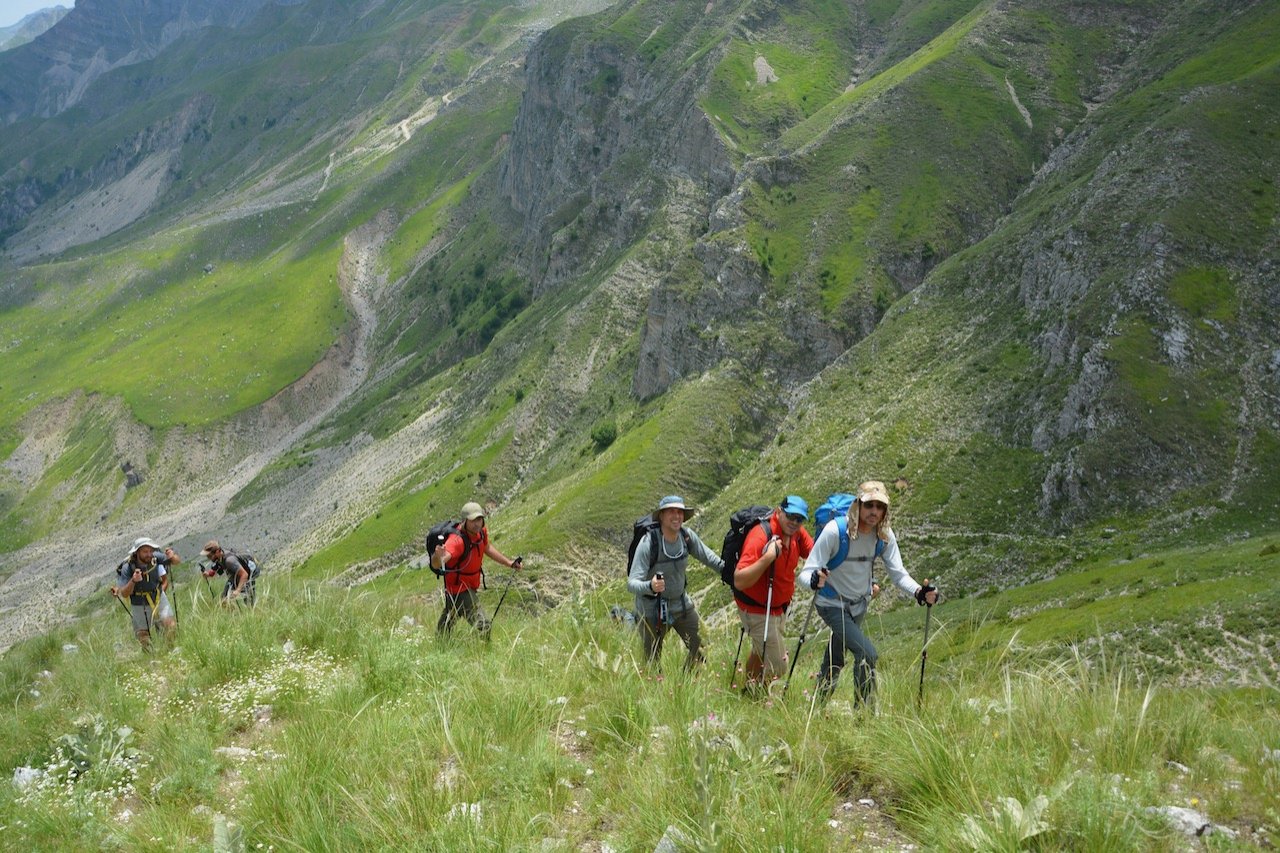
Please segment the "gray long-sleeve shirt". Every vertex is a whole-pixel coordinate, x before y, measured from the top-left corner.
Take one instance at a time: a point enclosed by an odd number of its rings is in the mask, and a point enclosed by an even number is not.
[[[876,538],[873,534],[857,534],[855,521],[850,518],[850,546],[845,561],[830,572],[826,583],[847,601],[871,596],[872,567]],[[810,584],[813,572],[822,569],[839,551],[839,531],[837,522],[833,519],[821,531],[797,580],[797,586]],[[894,534],[889,530],[881,556],[890,579],[903,591],[913,596],[921,586],[905,570]],[[819,596],[817,604],[821,606],[842,607],[840,599]]]
[[[637,612],[643,617],[652,621],[658,617],[658,597],[653,592],[648,582],[659,572],[664,574],[665,588],[660,597],[668,602],[669,612],[680,613],[694,606],[686,591],[688,558],[691,556],[718,572],[724,565],[719,556],[708,548],[693,530],[683,527],[683,532],[688,535],[689,545],[686,549],[684,536],[679,536],[674,543],[666,542],[661,533],[646,535],[638,544],[632,560],[628,580],[628,589],[635,595]],[[657,560],[651,562],[651,545],[656,538]]]

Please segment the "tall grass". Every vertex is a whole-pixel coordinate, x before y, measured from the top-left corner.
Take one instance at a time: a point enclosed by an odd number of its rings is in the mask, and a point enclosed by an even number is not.
[[[673,636],[660,670],[642,665],[636,635],[606,618],[607,597],[595,593],[541,616],[504,608],[489,644],[463,622],[448,639],[434,635],[435,601],[265,580],[257,611],[222,611],[194,584],[180,593],[184,621],[175,644],[144,657],[119,612],[101,612],[72,636],[78,650],[62,651],[63,637],[35,640],[8,653],[0,672],[9,706],[0,742],[4,773],[26,765],[52,774],[27,788],[0,783],[0,834],[5,849],[54,849],[84,846],[137,850],[210,847],[218,814],[242,828],[248,850],[578,849],[585,844],[651,850],[665,834],[687,849],[835,850],[861,838],[874,818],[879,838],[936,849],[1175,850],[1182,843],[1148,806],[1189,805],[1260,840],[1274,820],[1280,795],[1280,721],[1273,690],[1183,690],[1154,682],[1124,662],[1123,649],[1039,657],[1011,642],[995,655],[978,641],[981,631],[952,631],[941,608],[922,703],[918,703],[920,626],[905,618],[873,626],[884,653],[874,708],[854,707],[847,679],[826,707],[808,689],[823,637],[808,645],[788,694],[750,700],[726,688],[736,630],[706,626],[710,663],[692,676],[679,671],[684,651]],[[57,769],[56,759],[73,743],[92,759],[74,775]],[[876,806],[843,807],[864,798]]]

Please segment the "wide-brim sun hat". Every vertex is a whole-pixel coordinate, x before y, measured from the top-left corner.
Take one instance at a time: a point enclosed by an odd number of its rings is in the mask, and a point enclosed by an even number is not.
[[[890,499],[885,484],[880,481],[867,481],[859,485],[857,493],[858,501],[862,503],[874,501],[882,503],[887,507],[890,505]]]
[[[140,537],[134,541],[127,555],[131,557],[142,547],[149,546],[156,550],[162,550],[162,546],[149,538],[145,537]]]
[[[690,519],[696,511],[686,506],[682,497],[677,495],[669,495],[664,497],[660,500],[657,508],[652,514],[654,521],[659,520],[659,515],[666,509],[676,508],[682,510],[685,520]]]

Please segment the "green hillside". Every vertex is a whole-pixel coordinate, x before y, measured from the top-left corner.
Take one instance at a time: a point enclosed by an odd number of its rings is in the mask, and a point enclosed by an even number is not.
[[[0,785],[0,835],[15,848],[241,849],[217,814],[241,827],[244,849],[652,849],[675,826],[681,849],[1177,850],[1188,844],[1153,808],[1193,807],[1224,830],[1194,842],[1215,850],[1272,846],[1280,815],[1276,553],[1280,527],[1280,287],[1274,268],[1280,236],[1280,11],[1267,2],[978,2],[959,0],[500,3],[418,0],[362,7],[315,0],[272,8],[245,25],[185,36],[149,60],[105,73],[74,110],[5,126],[0,145],[0,554],[0,696],[15,709],[0,740],[1,769],[47,770],[31,787]],[[605,616],[623,594],[622,557],[634,520],[671,492],[699,507],[691,526],[716,546],[734,509],[799,493],[814,503],[872,477],[889,483],[893,525],[914,578],[937,578],[948,600],[933,611],[925,700],[917,707],[922,610],[886,593],[867,622],[884,656],[878,713],[811,702],[815,640],[787,697],[746,699],[726,688],[736,621],[728,592],[709,572],[692,584],[711,644],[709,666],[687,679],[669,648],[662,677],[641,666],[635,636]],[[258,611],[223,613],[184,566],[177,647],[143,660],[100,582],[131,538],[147,533],[193,554],[210,535],[254,551],[272,572]],[[489,646],[462,629],[450,644],[433,636],[438,583],[415,566],[425,530],[472,499],[484,503],[499,548],[529,558]],[[495,569],[484,599],[492,609],[505,577]]]
[[[185,567],[178,570],[181,629],[174,648],[143,658],[119,609],[101,595],[83,623],[13,648],[0,665],[0,696],[15,712],[5,717],[0,763],[45,771],[26,787],[0,785],[0,825],[12,849],[56,849],[69,844],[132,849],[484,849],[649,849],[674,825],[687,849],[899,849],[906,844],[949,850],[1036,849],[1177,850],[1189,843],[1153,809],[1193,808],[1214,826],[1203,842],[1211,849],[1259,849],[1273,844],[1280,785],[1274,755],[1279,738],[1275,646],[1259,657],[1250,638],[1275,635],[1280,552],[1272,540],[1221,547],[1086,558],[1075,575],[935,607],[922,692],[920,670],[922,609],[890,596],[876,605],[867,623],[883,654],[875,714],[851,705],[847,676],[830,705],[817,706],[808,687],[826,632],[805,643],[793,690],[752,700],[726,688],[736,634],[722,621],[709,629],[709,664],[693,678],[679,672],[684,649],[668,647],[662,674],[643,668],[634,634],[605,615],[618,590],[582,594],[547,612],[503,609],[488,645],[463,623],[449,641],[434,636],[435,603],[421,596],[438,585],[425,571],[409,574],[399,591],[345,592],[276,576],[264,581],[257,611],[224,611]],[[796,610],[789,648],[799,639]],[[498,587],[483,595],[492,609]]]

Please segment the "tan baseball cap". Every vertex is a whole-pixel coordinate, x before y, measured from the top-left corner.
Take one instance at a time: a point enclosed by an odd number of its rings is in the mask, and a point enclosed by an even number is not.
[[[484,518],[485,512],[479,503],[473,501],[464,504],[461,511],[462,515],[465,520],[472,520],[476,518]]]

